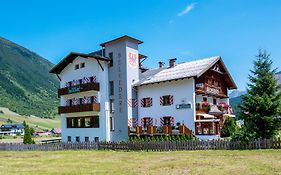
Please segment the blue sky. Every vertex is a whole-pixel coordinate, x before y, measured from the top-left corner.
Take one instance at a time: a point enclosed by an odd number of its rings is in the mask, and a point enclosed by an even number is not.
[[[86,1],[82,0],[78,1],[60,1],[52,0],[30,1],[10,0],[1,2],[0,19],[0,35],[21,45],[56,63],[71,51],[88,52],[100,49],[99,44],[103,42],[126,34],[137,38],[145,42],[140,47],[140,52],[149,56],[145,64],[150,67],[156,67],[159,60],[167,62],[169,58],[178,58],[178,62],[182,62],[202,58],[220,55],[223,59],[237,84],[239,89],[245,90],[247,79],[253,60],[259,49],[265,49],[271,54],[275,67],[281,69],[281,1],[275,0],[204,0],[200,1],[180,0],[149,0],[135,1],[131,0],[125,1]]]

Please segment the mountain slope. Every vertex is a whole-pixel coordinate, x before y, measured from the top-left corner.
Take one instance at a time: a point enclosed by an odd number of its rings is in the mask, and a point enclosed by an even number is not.
[[[12,42],[0,37],[0,106],[9,108],[10,110],[23,115],[33,115],[41,117],[48,117],[56,115],[56,108],[58,104],[57,93],[58,81],[54,75],[49,74],[49,71],[53,65],[52,63],[27,49]]]

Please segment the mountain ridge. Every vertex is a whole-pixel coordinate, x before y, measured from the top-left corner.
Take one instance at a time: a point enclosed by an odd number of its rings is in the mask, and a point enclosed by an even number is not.
[[[58,104],[58,99],[56,94],[59,83],[57,79],[54,75],[49,74],[49,70],[55,65],[36,53],[28,49],[0,36],[0,101],[0,106],[9,108],[10,110],[23,115],[35,115],[41,117],[48,117],[55,116],[57,112],[56,108]]]

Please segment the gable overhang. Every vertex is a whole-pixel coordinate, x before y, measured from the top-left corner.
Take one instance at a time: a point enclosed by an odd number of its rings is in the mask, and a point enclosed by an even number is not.
[[[226,78],[225,80],[226,82],[228,87],[226,87],[230,90],[233,89],[237,89],[237,86],[234,81],[228,70],[221,57],[217,57],[217,59],[216,59],[204,69],[195,77],[199,78],[201,76],[216,64],[219,63],[220,63],[225,72],[224,71],[223,76],[227,77]]]
[[[141,41],[135,38],[131,37],[127,35],[125,35],[120,37],[119,37],[115,39],[105,42],[99,45],[103,47],[104,47],[109,44],[116,42],[119,42],[123,40],[128,40],[138,44],[142,44],[144,42],[142,41]]]
[[[98,62],[100,66],[100,61],[106,61],[106,62],[110,61],[109,59],[99,55],[92,55],[80,53],[74,52],[72,52],[70,53],[65,57],[54,67],[50,70],[50,73],[59,74],[60,74],[63,69],[69,64],[73,62],[77,57],[80,57],[90,59],[96,59]]]

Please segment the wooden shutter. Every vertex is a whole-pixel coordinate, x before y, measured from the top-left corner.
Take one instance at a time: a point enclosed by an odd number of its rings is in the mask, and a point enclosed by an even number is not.
[[[144,98],[142,98],[141,101],[141,107],[144,107]]]
[[[170,95],[169,97],[169,101],[170,105],[173,104],[173,95]]]
[[[162,95],[160,98],[160,105],[163,105],[164,101],[164,99]]]

